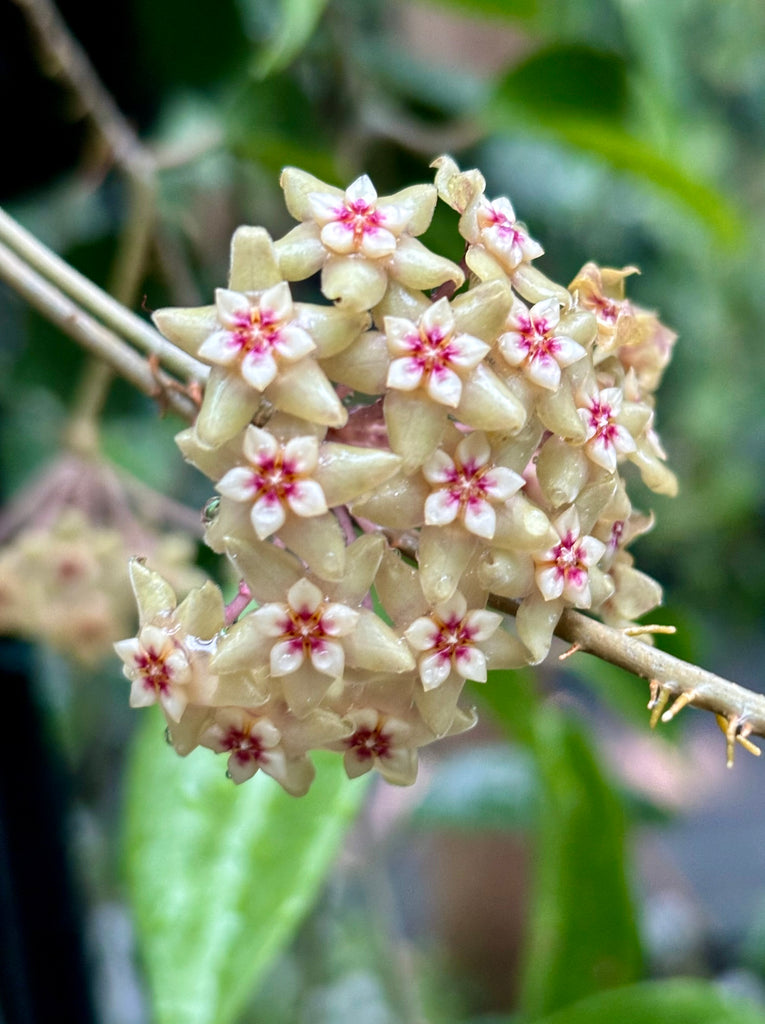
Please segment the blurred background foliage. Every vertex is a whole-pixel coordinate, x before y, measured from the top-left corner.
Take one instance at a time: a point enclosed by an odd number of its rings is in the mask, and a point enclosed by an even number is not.
[[[381,195],[429,178],[429,161],[443,151],[486,174],[489,196],[506,194],[547,251],[540,264],[549,276],[567,283],[586,260],[641,268],[628,293],[681,335],[659,397],[658,427],[682,489],[673,501],[633,490],[638,505],[655,510],[658,527],[637,545],[638,564],[666,586],[665,618],[681,627],[674,652],[757,688],[764,646],[759,624],[765,602],[763,260],[765,225],[765,10],[758,0],[457,0],[432,3],[330,0],[117,0],[107,5],[61,0],[60,10],[118,104],[159,162],[155,239],[141,289],[141,308],[204,303],[226,278],[229,237],[239,223],[263,224],[276,237],[291,227],[277,183],[282,166],[294,163],[338,185],[368,171]],[[658,828],[700,796],[688,780],[700,764],[657,742],[647,755],[631,728],[645,731],[645,690],[623,673],[587,658],[530,678],[517,674],[475,694],[495,724],[431,765],[413,795],[374,791],[340,865],[290,945],[288,940],[316,894],[337,840],[294,823],[280,833],[280,808],[262,811],[285,863],[266,863],[250,894],[248,842],[197,851],[168,883],[193,902],[211,872],[239,891],[228,911],[244,928],[225,929],[212,896],[186,929],[152,914],[145,865],[165,862],[174,831],[173,802],[160,803],[154,780],[170,776],[165,748],[142,741],[129,777],[124,875],[132,886],[138,945],[154,989],[150,1003],[135,978],[132,947],[114,938],[126,922],[115,872],[116,803],[98,789],[98,778],[121,786],[123,745],[132,723],[119,682],[89,698],[98,676],[76,680],[49,654],[35,656],[43,703],[69,753],[81,885],[97,910],[85,911],[100,1018],[122,1024],[181,1022],[465,1022],[548,1020],[550,1024],[670,1019],[678,1024],[765,1019],[702,982],[668,982],[597,996],[597,991],[674,973],[724,974],[731,986],[763,1001],[765,967],[765,875],[753,873],[740,914],[715,923],[675,877],[660,915],[649,901],[661,893],[633,866],[640,858],[624,836]],[[0,70],[7,158],[0,163],[0,202],[30,230],[94,280],[104,285],[130,201],[123,177],[61,84],[47,77],[19,6],[0,7]],[[0,449],[3,491],[8,496],[56,449],[83,355],[5,289],[0,306]],[[181,465],[171,440],[176,424],[157,420],[154,407],[118,383],[113,387],[102,428],[105,451],[146,481],[197,507],[206,500],[206,485]],[[216,931],[218,958],[257,938],[264,912],[280,921],[267,958],[240,957],[235,997],[183,1003],[189,972],[151,969],[152,961],[194,964],[206,992],[222,992],[224,974],[194,942],[205,929]],[[424,241],[454,259],[462,255],[451,215],[440,210]],[[185,782],[184,811],[207,815],[209,761],[196,783]],[[211,799],[235,823],[255,812],[229,787]],[[342,824],[362,798],[325,779]],[[752,810],[756,777],[737,769],[742,807]],[[284,876],[284,864],[315,856],[315,871]],[[717,793],[721,784],[701,754],[702,776]],[[727,859],[709,868],[714,879],[737,870]],[[648,758],[664,767],[663,781],[653,787]],[[259,904],[257,892],[271,889],[273,907]]]

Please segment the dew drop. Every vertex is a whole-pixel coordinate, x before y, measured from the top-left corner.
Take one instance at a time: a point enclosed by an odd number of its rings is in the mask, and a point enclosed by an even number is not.
[[[209,526],[214,522],[218,515],[220,504],[220,496],[214,496],[207,501],[202,511],[202,521],[204,526]]]

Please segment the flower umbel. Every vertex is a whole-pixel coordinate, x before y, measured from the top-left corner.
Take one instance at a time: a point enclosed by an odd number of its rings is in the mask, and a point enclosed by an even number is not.
[[[509,198],[486,199],[484,175],[440,157],[434,182],[380,197],[367,174],[340,190],[294,167],[280,178],[288,211],[300,223],[276,242],[261,228],[240,228],[234,236],[228,287],[217,289],[213,307],[160,310],[154,317],[165,336],[212,366],[197,422],[176,437],[184,456],[214,482],[219,497],[205,506],[206,543],[230,559],[240,579],[239,595],[224,611],[219,591],[207,584],[176,607],[175,595],[161,577],[134,563],[133,578],[141,616],[137,637],[118,643],[134,705],[158,702],[168,719],[171,742],[182,755],[200,744],[227,756],[229,776],[238,784],[261,771],[296,796],[306,792],[313,778],[312,749],[338,751],[351,779],[373,769],[395,785],[416,780],[418,747],[471,727],[475,718],[458,705],[467,679],[486,683],[490,671],[543,662],[566,607],[582,608],[623,627],[659,601],[659,586],[638,571],[624,545],[651,521],[632,509],[619,467],[629,457],[649,487],[666,494],[675,488],[654,428],[654,390],[671,353],[674,335],[625,297],[624,281],[633,270],[609,271],[588,264],[567,290],[531,265],[543,250],[519,221]],[[463,291],[464,271],[419,243],[439,197],[457,212],[470,281]],[[324,305],[294,302],[290,284],[319,273]],[[513,621],[490,608],[502,598],[513,602]]]

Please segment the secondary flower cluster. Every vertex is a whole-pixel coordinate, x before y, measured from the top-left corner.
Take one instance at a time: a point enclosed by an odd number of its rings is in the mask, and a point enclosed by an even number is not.
[[[394,784],[414,781],[419,746],[469,727],[475,717],[458,706],[465,680],[486,681],[488,670],[541,662],[565,607],[589,609],[614,625],[626,625],[660,602],[659,585],[636,569],[626,545],[651,522],[633,510],[620,472],[625,461],[635,464],[648,488],[670,495],[677,489],[654,428],[654,395],[676,337],[624,295],[625,270],[602,270],[588,263],[567,289],[549,280],[531,262],[543,253],[505,198],[488,200],[482,175],[440,157],[434,181],[381,199],[365,175],[342,192],[293,167],[281,175],[287,209],[301,223],[276,242],[261,228],[241,227],[234,236],[229,282],[209,307],[159,310],[153,318],[164,336],[212,367],[198,420],[177,438],[183,455],[214,482],[218,495],[205,508],[206,542],[229,557],[242,581],[239,596],[225,609],[219,590],[208,583],[180,604],[163,578],[138,561],[130,569],[142,619],[138,637],[118,643],[135,706],[158,702],[166,713],[171,741],[182,755],[199,745],[228,754],[228,771],[236,783],[263,769],[293,794],[304,794],[312,779],[311,749],[341,751],[350,777],[374,768]],[[466,254],[461,267],[429,251],[420,241],[439,198],[457,212]],[[320,273],[321,292],[333,305],[295,302],[290,284]],[[514,619],[487,608],[493,593],[518,602]]]
[[[53,462],[36,482],[21,491],[0,517],[0,633],[45,643],[77,663],[94,667],[113,653],[113,642],[135,627],[136,613],[127,567],[129,557],[139,552],[148,557],[184,593],[201,582],[201,574],[193,565],[196,545],[186,533],[161,533],[142,514],[141,506],[167,500],[142,490],[134,502],[129,482],[119,479],[109,465],[98,456],[84,457],[68,452]]]

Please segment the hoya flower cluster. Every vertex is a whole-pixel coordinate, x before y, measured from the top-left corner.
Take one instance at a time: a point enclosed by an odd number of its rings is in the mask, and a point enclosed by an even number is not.
[[[119,477],[100,456],[82,456],[67,452],[49,465],[40,478],[21,492],[0,517],[0,633],[45,643],[77,663],[94,667],[111,655],[114,642],[135,626],[136,613],[127,567],[128,558],[141,552],[184,593],[201,582],[201,574],[193,565],[196,545],[187,533],[158,532],[155,507],[151,509],[154,522],[149,522],[147,507],[165,500],[141,487],[138,494],[131,493],[131,480]]]
[[[276,242],[261,228],[240,227],[233,239],[230,279],[209,307],[158,310],[154,321],[167,338],[213,368],[197,422],[177,438],[184,456],[212,480],[218,493],[205,510],[207,543],[230,559],[242,581],[238,597],[226,608],[216,587],[207,583],[179,605],[169,584],[139,561],[131,569],[141,620],[139,635],[118,644],[135,707],[159,702],[179,753],[201,745],[227,755],[229,776],[240,783],[262,768],[293,794],[304,794],[312,779],[311,749],[338,750],[351,778],[373,768],[394,784],[414,781],[419,747],[470,727],[475,717],[458,704],[466,679],[485,683],[488,671],[541,662],[564,608],[589,609],[610,623],[624,626],[659,603],[660,587],[634,567],[627,543],[651,524],[631,507],[621,470],[632,462],[650,489],[671,495],[676,487],[654,428],[654,393],[671,353],[674,335],[624,296],[625,271],[585,266],[568,289],[549,281],[532,263],[543,250],[517,219],[509,199],[488,200],[479,171],[461,172],[449,157],[441,157],[434,180],[381,199],[365,175],[342,192],[293,167],[282,174],[286,206],[300,224]],[[455,210],[466,251],[461,267],[430,251],[420,242],[439,199]],[[291,284],[318,274],[326,304],[296,302]],[[517,602],[514,618],[491,609],[492,594]]]

